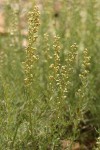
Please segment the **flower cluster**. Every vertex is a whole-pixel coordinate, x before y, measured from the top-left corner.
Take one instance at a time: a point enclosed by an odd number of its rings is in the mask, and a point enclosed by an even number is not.
[[[28,46],[26,50],[26,61],[24,62],[25,70],[25,77],[26,75],[25,82],[26,86],[28,86],[32,83],[33,79],[33,72],[32,74],[33,70],[34,63],[38,58],[38,57],[35,53],[36,48],[33,47],[33,45],[36,41],[37,37],[37,33],[40,22],[39,24],[39,13],[37,7],[35,7],[33,12],[30,12],[29,15],[29,23],[28,38]]]
[[[88,69],[90,65],[90,56],[88,56],[88,50],[86,48],[83,53],[83,58],[82,71],[80,75],[79,73],[79,76],[83,85],[84,83],[85,85],[87,77],[89,72]]]

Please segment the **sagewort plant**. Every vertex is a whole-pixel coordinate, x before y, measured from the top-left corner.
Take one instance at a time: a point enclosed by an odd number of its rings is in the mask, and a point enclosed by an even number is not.
[[[76,40],[72,39],[73,33],[79,42],[79,36],[76,37],[76,31],[80,30],[75,30],[74,26],[78,24],[78,20],[74,17],[74,11],[71,12],[73,17],[74,21],[69,17],[71,28],[65,32],[65,26],[68,24],[65,24],[63,29],[61,29],[60,33],[60,37],[56,35],[53,39],[51,32],[54,31],[49,31],[51,38],[46,34],[43,36],[45,29],[41,29],[39,42],[37,41],[38,35],[38,30],[40,22],[39,19],[39,13],[37,7],[35,7],[34,10],[29,13],[29,20],[28,41],[28,45],[26,49],[26,57],[24,63],[24,84],[22,92],[19,97],[18,95],[19,101],[12,97],[9,86],[5,82],[4,89],[4,95],[5,103],[1,107],[2,113],[0,119],[2,120],[2,115],[3,113],[3,120],[4,124],[0,126],[4,129],[3,125],[6,126],[7,130],[1,134],[2,141],[8,145],[3,148],[8,147],[11,149],[30,149],[38,150],[36,149],[44,150],[51,149],[60,150],[60,141],[63,139],[70,139],[69,149],[71,149],[73,143],[79,135],[78,128],[79,122],[84,120],[84,114],[88,109],[89,103],[91,99],[89,93],[89,87],[90,89],[89,81],[89,77],[90,59],[87,48],[83,52],[83,58],[82,63],[79,68],[79,77],[76,69],[78,56],[77,58],[78,49],[76,44],[72,45],[69,50],[66,49],[66,45],[71,43]],[[16,19],[12,22],[9,39],[11,43],[12,50],[17,47],[18,41],[15,40],[18,38],[17,32],[19,32],[17,28],[15,28],[18,24],[17,15],[15,11],[11,19]],[[65,20],[63,17],[63,22],[59,19],[59,14],[57,19],[58,19],[62,27]],[[10,59],[19,58],[19,55],[11,55]],[[42,25],[47,26],[48,21],[46,17],[46,22],[44,21]],[[14,93],[19,90],[17,86],[16,90],[12,88]],[[66,39],[64,39],[65,36],[70,37],[66,43]],[[79,14],[80,13],[76,13],[75,16],[77,16],[79,20]],[[76,75],[78,76],[76,82],[74,82]],[[56,31],[59,35],[59,26]],[[3,57],[3,53],[0,53],[0,58]],[[15,59],[17,65],[19,59]],[[3,70],[4,67],[1,66],[0,70]],[[17,69],[16,73],[21,74]],[[78,82],[78,86],[73,84]],[[15,88],[17,84],[13,83]],[[20,87],[20,84],[21,79],[18,83]],[[12,78],[10,78],[10,82],[12,82]],[[6,116],[5,110],[8,112]],[[75,2],[75,9],[77,6]],[[75,22],[76,24],[72,23],[71,21]],[[1,58],[1,65],[3,65]],[[15,102],[14,100],[18,101],[19,103]],[[68,1],[70,7],[72,7]],[[15,129],[13,134],[13,128]],[[70,15],[70,11],[68,10],[68,11]],[[62,55],[64,56],[62,60]],[[63,12],[63,14],[67,13]],[[67,31],[67,35],[65,34]],[[10,66],[10,62],[8,65]],[[37,88],[38,90],[36,94]],[[39,49],[36,48],[39,47]]]
[[[74,101],[76,101],[74,106],[74,110],[72,106],[71,107],[72,110],[71,111],[73,110],[72,114],[73,114],[70,119],[72,120],[73,117],[73,122],[72,135],[71,140],[72,138],[72,143],[73,145],[73,141],[77,138],[78,138],[79,134],[78,125],[79,127],[80,122],[84,120],[84,116],[85,112],[88,112],[86,111],[90,110],[91,98],[89,94],[90,90],[89,92],[90,85],[89,78],[90,60],[90,57],[88,53],[88,51],[89,50],[85,49],[82,54],[83,54],[83,57],[80,71],[79,76],[80,84],[78,90],[76,88],[75,94]],[[71,147],[73,146],[71,145],[70,145]]]
[[[35,73],[34,69],[33,71],[34,65],[38,59],[38,57],[35,52],[36,50],[36,48],[34,46],[35,43],[37,38],[37,34],[39,23],[39,13],[37,7],[35,7],[33,12],[30,12],[29,15],[29,20],[28,24],[29,22],[28,38],[28,45],[26,49],[26,61],[24,62],[25,78],[24,80],[25,84],[26,91],[27,97],[27,105],[29,112],[29,133],[32,138],[33,136],[33,132],[32,117],[32,104],[33,100],[32,102],[31,91],[31,86],[34,80],[34,71]],[[34,92],[33,90],[32,92]]]
[[[54,42],[53,47],[54,53],[52,57],[52,62],[49,67],[50,68],[49,83],[50,95],[48,96],[52,96],[50,98],[51,112],[53,113],[51,121],[52,122],[51,125],[53,129],[53,139],[56,135],[56,141],[58,138],[58,142],[59,140],[66,130],[66,128],[69,123],[70,119],[68,120],[66,120],[67,111],[68,113],[70,110],[70,99],[69,94],[70,90],[72,87],[73,82],[72,81],[72,76],[74,75],[75,69],[75,65],[77,53],[77,45],[75,44],[71,46],[70,51],[68,51],[66,58],[65,56],[64,64],[62,64],[61,59],[61,52],[62,50],[60,44],[60,38],[56,36],[54,39]],[[57,144],[56,142],[55,146]],[[55,120],[57,121],[54,121]]]

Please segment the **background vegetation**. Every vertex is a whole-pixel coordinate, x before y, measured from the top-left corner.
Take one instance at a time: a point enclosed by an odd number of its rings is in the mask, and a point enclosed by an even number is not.
[[[3,13],[5,17],[4,33],[0,33],[0,130],[0,150],[7,150],[62,150],[66,149],[71,150],[79,149],[90,150],[100,150],[100,139],[99,135],[100,127],[100,56],[100,44],[99,40],[100,22],[99,17],[100,0],[63,0],[55,1],[51,0],[37,1],[30,1],[8,0],[3,4]]]

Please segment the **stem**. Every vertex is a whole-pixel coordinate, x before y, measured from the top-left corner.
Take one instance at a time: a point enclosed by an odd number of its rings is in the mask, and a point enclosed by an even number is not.
[[[27,101],[29,102],[28,106],[29,112],[29,128],[31,136],[31,138],[33,134],[33,130],[32,119],[32,111],[31,107],[32,105],[30,93],[30,87],[26,90],[27,96]]]
[[[16,138],[18,129],[21,123],[19,123],[19,125],[18,123],[15,131],[15,134],[14,134],[11,146],[11,149],[13,149],[15,140]]]

